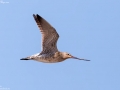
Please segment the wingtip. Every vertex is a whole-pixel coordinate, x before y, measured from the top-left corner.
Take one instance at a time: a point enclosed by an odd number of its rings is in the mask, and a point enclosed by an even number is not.
[[[37,14],[35,15],[40,17],[40,15]]]
[[[41,16],[37,14],[33,14],[34,19],[35,18],[37,18],[41,19],[42,17]]]
[[[35,14],[32,15],[35,16],[39,16],[41,15]]]
[[[34,17],[37,15],[33,14],[33,18]]]
[[[36,17],[40,19],[43,18],[38,14],[36,14]]]

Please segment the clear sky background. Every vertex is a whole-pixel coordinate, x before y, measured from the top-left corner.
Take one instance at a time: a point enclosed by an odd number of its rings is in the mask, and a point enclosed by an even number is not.
[[[9,88],[11,90],[120,90],[120,0],[28,0],[17,0],[19,1],[13,0],[0,0],[0,88]],[[50,64],[35,61],[29,60],[31,61],[22,61],[19,59],[36,53],[41,52],[41,35],[39,30],[33,18],[32,14],[39,14],[44,18],[54,27],[55,27],[60,36],[57,44],[60,51],[64,51],[68,52],[77,57],[82,58],[90,59],[90,62],[75,60],[77,59],[69,59],[63,62]],[[1,90],[7,90],[3,89]]]

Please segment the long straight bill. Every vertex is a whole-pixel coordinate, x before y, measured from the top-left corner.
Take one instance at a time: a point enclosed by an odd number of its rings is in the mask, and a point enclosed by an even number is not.
[[[80,60],[89,61],[91,60],[83,59],[72,56],[72,58]]]

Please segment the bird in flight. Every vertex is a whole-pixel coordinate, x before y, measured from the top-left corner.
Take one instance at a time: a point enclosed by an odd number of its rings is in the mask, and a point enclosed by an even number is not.
[[[41,53],[39,53],[23,58],[19,59],[22,60],[33,60],[42,62],[47,63],[54,63],[63,61],[69,58],[72,58],[80,60],[89,61],[90,61],[90,60],[78,58],[73,56],[70,54],[66,52],[62,52],[58,51],[57,46],[57,41],[59,37],[59,35],[55,29],[55,28],[50,25],[46,20],[39,15],[38,14],[34,15],[36,14],[33,14],[34,19],[36,22],[39,28],[42,35],[42,49]]]

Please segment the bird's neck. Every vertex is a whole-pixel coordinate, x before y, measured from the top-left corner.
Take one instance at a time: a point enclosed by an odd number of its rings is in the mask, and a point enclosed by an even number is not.
[[[57,57],[59,57],[64,60],[65,59],[68,59],[66,58],[65,58],[63,52],[57,51],[59,52],[56,52],[54,56]]]

